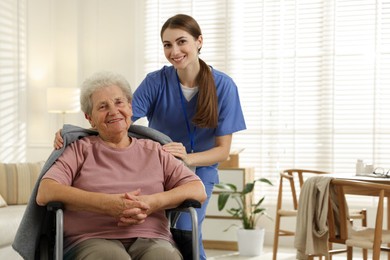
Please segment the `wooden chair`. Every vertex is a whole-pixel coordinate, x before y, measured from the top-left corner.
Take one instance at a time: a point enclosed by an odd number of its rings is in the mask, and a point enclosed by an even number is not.
[[[390,185],[352,180],[332,179],[330,184],[330,188],[335,190],[335,196],[330,196],[329,203],[329,209],[334,205],[338,205],[338,215],[336,215],[334,210],[328,210],[329,242],[345,244],[347,247],[347,260],[353,260],[353,247],[368,249],[372,249],[372,260],[379,260],[381,250],[390,251],[390,248],[381,245],[390,243],[390,230],[384,229],[383,226],[384,204],[384,196],[390,196]],[[346,195],[351,194],[361,196],[377,196],[378,198],[375,226],[371,228],[367,227],[361,228],[357,230],[351,225],[349,216],[348,215],[348,207]]]
[[[298,203],[299,195],[300,190],[304,182],[308,177],[317,176],[325,174],[329,174],[329,172],[319,171],[315,170],[299,169],[287,169],[280,172],[280,178],[278,195],[276,211],[275,224],[274,236],[273,251],[273,260],[277,260],[277,254],[279,241],[279,237],[286,236],[295,236],[295,225],[289,230],[281,228],[281,222],[282,218],[289,218],[297,216]],[[362,219],[362,226],[366,226],[366,210],[364,209],[358,212],[350,212],[350,219]],[[291,198],[292,205],[288,208],[283,206],[283,197],[286,197]],[[363,252],[363,259],[366,260],[367,258],[367,253],[365,249]],[[282,193],[287,181],[289,189]],[[331,244],[329,248],[332,248]]]

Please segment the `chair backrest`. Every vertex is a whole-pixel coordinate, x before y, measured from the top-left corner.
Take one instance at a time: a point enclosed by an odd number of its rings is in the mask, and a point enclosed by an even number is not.
[[[328,212],[328,218],[329,238],[329,242],[334,243],[338,243],[345,244],[345,242],[348,237],[349,222],[348,219],[348,208],[343,187],[343,184],[338,182],[337,180],[333,180],[331,183],[330,189],[333,189],[334,193],[330,192]]]
[[[305,169],[285,169],[280,172],[280,178],[278,196],[277,206],[277,210],[282,209],[283,193],[283,189],[287,180],[288,184],[287,185],[290,189],[285,191],[285,193],[288,193],[287,197],[292,198],[293,209],[296,210],[298,209],[298,205],[299,193],[302,186],[305,180],[310,177],[322,174],[329,174],[329,172],[313,170]]]
[[[329,209],[334,209],[328,211],[329,242],[346,244],[345,243],[348,238],[348,233],[351,227],[350,220],[348,216],[348,207],[346,195],[371,196],[379,197],[377,207],[375,226],[375,232],[373,248],[376,252],[380,251],[383,224],[384,204],[384,197],[390,195],[390,185],[344,179],[332,179],[330,183],[331,195],[329,198]]]

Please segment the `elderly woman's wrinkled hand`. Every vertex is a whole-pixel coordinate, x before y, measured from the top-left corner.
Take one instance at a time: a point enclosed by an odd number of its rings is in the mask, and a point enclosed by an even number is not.
[[[150,208],[148,204],[138,199],[138,196],[140,192],[140,190],[135,190],[137,191],[127,193],[126,192],[122,198],[123,208],[123,209],[120,215],[118,223],[118,226],[125,226],[137,224],[140,224],[144,222],[148,215],[148,211]]]

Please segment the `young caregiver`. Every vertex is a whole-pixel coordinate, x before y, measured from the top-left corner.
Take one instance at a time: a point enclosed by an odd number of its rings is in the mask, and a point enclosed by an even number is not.
[[[231,148],[232,134],[238,131],[246,129],[245,121],[241,107],[237,87],[232,78],[208,65],[198,57],[203,43],[203,37],[198,23],[190,15],[178,14],[168,19],[161,28],[160,34],[165,56],[172,66],[165,66],[159,70],[149,73],[134,93],[132,104],[134,122],[138,119],[146,116],[151,127],[169,136],[174,141],[163,146],[164,149],[180,159],[197,173],[204,184],[208,197],[200,209],[197,209],[199,229],[201,232],[207,206],[213,190],[214,184],[219,182],[217,164],[227,159]],[[191,230],[191,223],[189,214],[182,214],[176,227],[185,230]],[[199,232],[200,255],[202,260],[206,258],[202,242],[202,233]],[[56,148],[61,146],[61,137],[57,131],[55,143]]]

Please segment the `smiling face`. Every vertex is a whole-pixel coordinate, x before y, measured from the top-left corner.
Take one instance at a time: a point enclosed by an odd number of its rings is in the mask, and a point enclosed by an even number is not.
[[[202,43],[203,39],[201,35],[196,39],[186,31],[179,29],[175,29],[167,28],[162,35],[162,39],[164,50],[164,54],[167,59],[176,69],[180,70],[189,69],[198,66],[199,61],[198,56],[199,49],[202,47]]]
[[[92,105],[92,110],[91,115],[85,115],[93,128],[97,129],[101,138],[106,141],[116,143],[119,141],[128,139],[127,134],[128,128],[130,127],[131,123],[132,110],[130,101],[126,97],[126,96],[118,86],[112,85],[97,90],[91,95]]]

